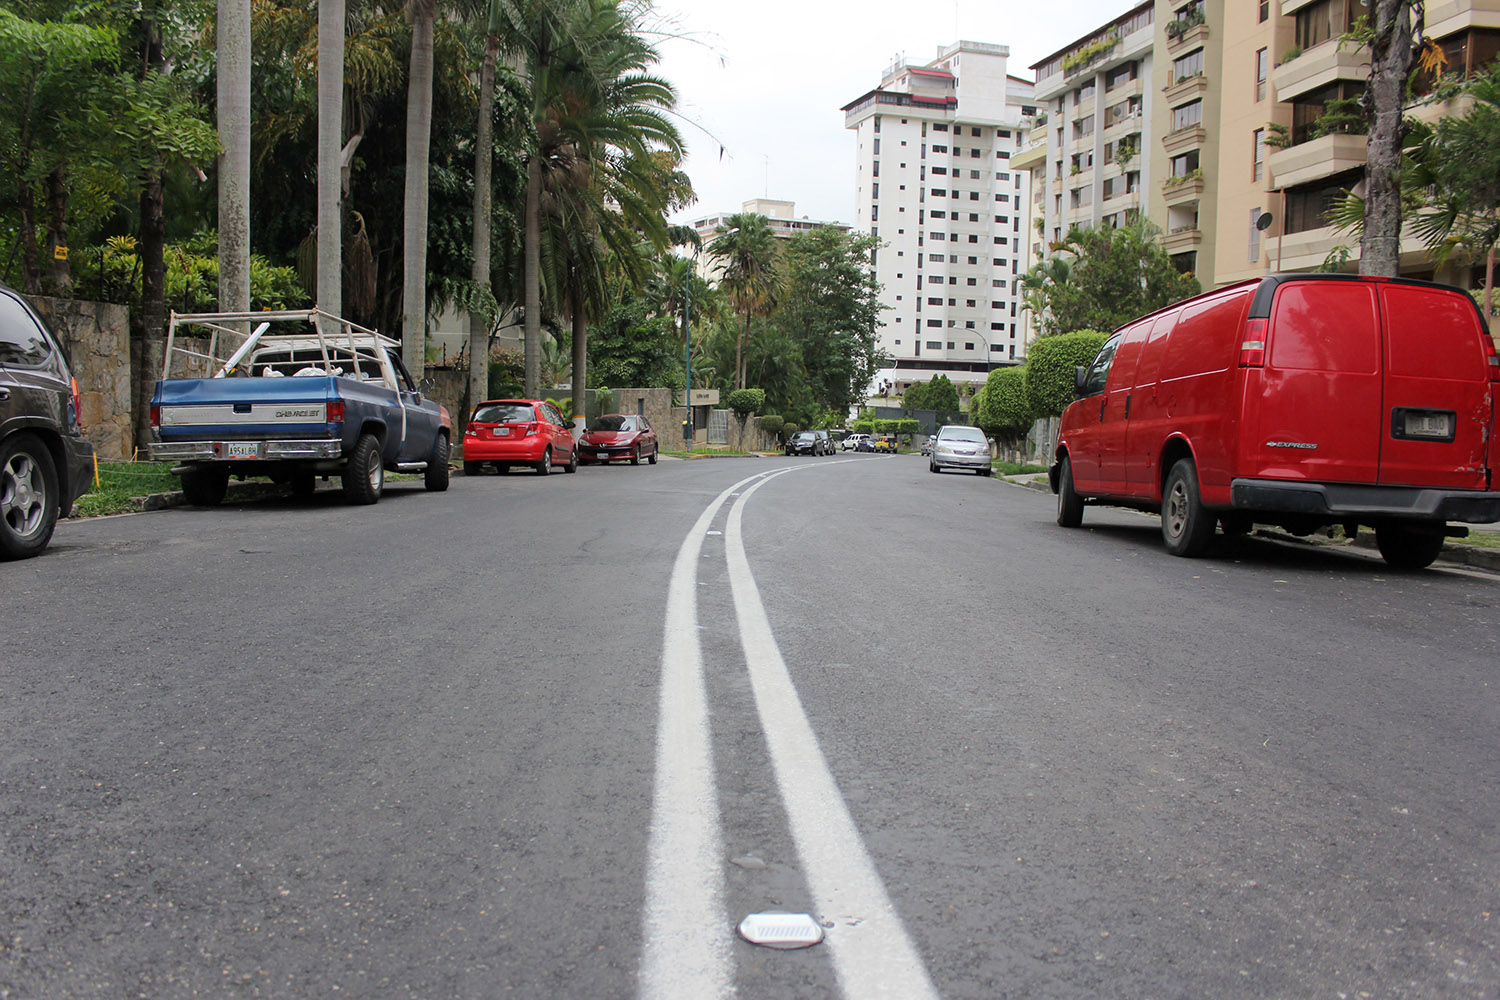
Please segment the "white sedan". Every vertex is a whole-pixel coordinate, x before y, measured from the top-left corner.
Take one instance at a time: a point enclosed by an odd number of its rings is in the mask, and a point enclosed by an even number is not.
[[[962,425],[949,425],[941,428],[933,440],[929,466],[931,472],[936,473],[945,468],[972,470],[982,476],[989,476],[992,472],[990,449],[983,431],[975,427]]]

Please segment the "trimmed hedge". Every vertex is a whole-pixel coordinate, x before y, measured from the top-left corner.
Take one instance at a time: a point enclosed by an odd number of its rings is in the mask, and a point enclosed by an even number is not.
[[[758,388],[748,388],[731,391],[725,401],[728,408],[735,412],[739,417],[743,421],[753,414],[758,412],[765,405],[765,390]]]
[[[1098,331],[1084,330],[1038,338],[1029,347],[1023,383],[1028,406],[1036,417],[1058,417],[1067,405],[1074,400],[1075,368],[1092,364],[1110,334]]]
[[[999,435],[1024,432],[1034,422],[1035,417],[1026,394],[1025,382],[1026,367],[998,368],[991,372],[981,392],[981,408],[977,423],[988,433]]]
[[[761,417],[760,422],[760,428],[764,433],[774,436],[779,435],[785,426],[785,421],[783,416],[774,414],[770,414]]]

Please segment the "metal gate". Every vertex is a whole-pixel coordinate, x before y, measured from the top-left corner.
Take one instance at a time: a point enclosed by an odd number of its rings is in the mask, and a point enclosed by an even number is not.
[[[713,445],[728,445],[729,418],[729,411],[724,409],[711,409],[709,413],[708,430],[708,444]]]

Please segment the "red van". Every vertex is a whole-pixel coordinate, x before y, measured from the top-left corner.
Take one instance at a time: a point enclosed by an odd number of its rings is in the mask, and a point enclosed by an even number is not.
[[[1352,537],[1361,525],[1373,528],[1380,553],[1393,567],[1421,568],[1436,560],[1445,537],[1467,534],[1449,521],[1481,523],[1500,521],[1500,495],[1491,479],[1499,460],[1495,391],[1500,382],[1500,362],[1476,304],[1463,290],[1425,282],[1330,274],[1274,274],[1196,296],[1137,320],[1112,334],[1091,367],[1077,369],[1077,400],[1065,410],[1050,480],[1058,499],[1057,524],[1076,528],[1090,502],[1160,511],[1166,548],[1176,556],[1202,555],[1220,524],[1227,535],[1247,532],[1256,523],[1276,525],[1299,535],[1336,523]]]

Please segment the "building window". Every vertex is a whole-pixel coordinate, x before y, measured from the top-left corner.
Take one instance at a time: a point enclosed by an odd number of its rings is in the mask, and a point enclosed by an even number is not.
[[[933,145],[931,148],[933,153],[947,153],[949,148],[945,145]]]
[[[955,349],[955,342],[947,342],[947,350],[951,350]]]
[[[1249,248],[1248,261],[1253,264],[1259,262],[1261,253],[1261,231],[1258,225],[1261,209],[1258,207],[1250,209],[1249,241]]]
[[[1259,22],[1263,23],[1268,20],[1269,14],[1270,0],[1259,0]]]
[[[1204,66],[1204,53],[1201,48],[1175,60],[1173,64],[1173,82],[1177,83],[1202,74]]]
[[[1172,109],[1172,132],[1177,132],[1189,128],[1199,126],[1202,120],[1202,99]]]
[[[1264,169],[1266,156],[1265,135],[1265,129],[1254,129],[1253,136],[1253,169],[1252,180],[1261,181],[1264,176]]]
[[[1267,48],[1260,48],[1256,54],[1256,76],[1255,101],[1263,101],[1267,95],[1267,83],[1269,68],[1269,57]]]
[[[943,299],[939,297],[929,297],[926,304],[938,306],[943,306]]]

